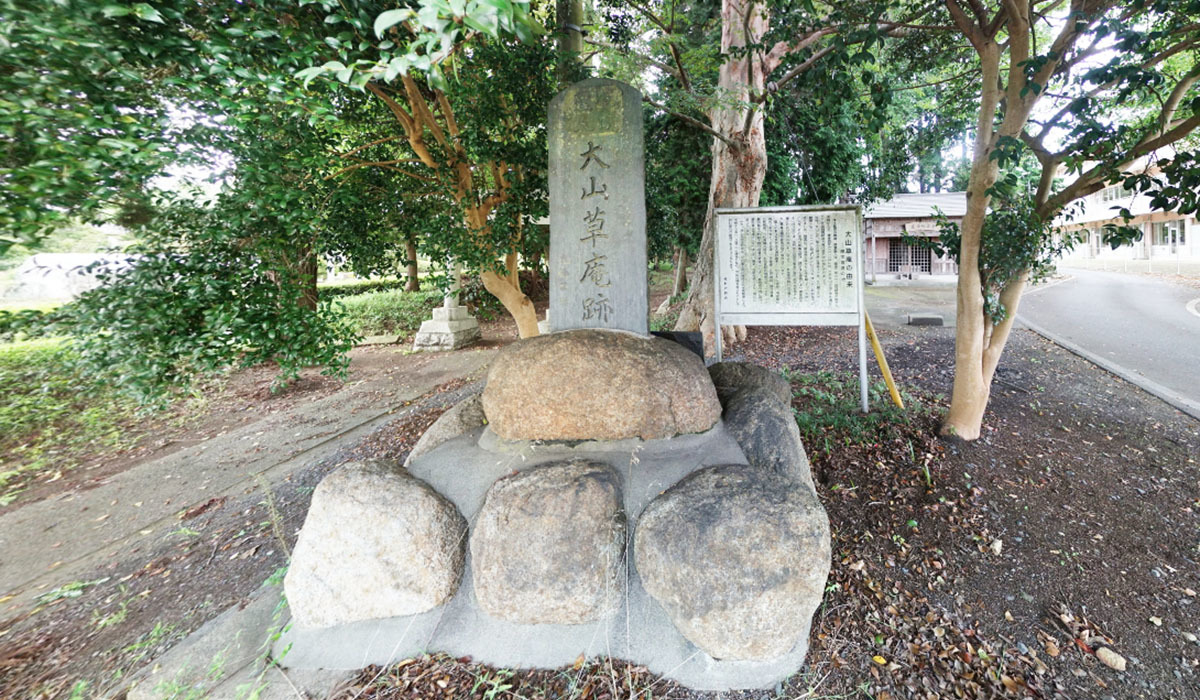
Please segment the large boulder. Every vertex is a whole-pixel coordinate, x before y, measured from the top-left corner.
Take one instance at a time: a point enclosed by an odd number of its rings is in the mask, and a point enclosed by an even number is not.
[[[576,330],[541,336],[510,345],[499,353],[490,369],[482,401],[490,427],[503,440],[616,440],[629,438],[656,439],[706,431],[718,422],[721,410],[716,393],[702,360],[675,342],[621,332],[597,330]]]
[[[324,627],[364,620],[422,613],[446,602],[455,594],[464,568],[467,523],[454,505],[421,481],[396,466],[382,461],[349,462],[330,474],[316,488],[284,582],[289,606],[297,623],[305,627]]]
[[[748,388],[736,393],[727,400],[723,416],[726,429],[742,449],[749,464],[761,470],[785,477],[797,478],[813,489],[811,469],[796,420],[790,404],[782,404],[768,391],[756,388]]]
[[[806,642],[812,616],[822,598],[832,556],[827,516],[811,488],[797,480],[786,479],[744,464],[709,467],[688,476],[651,503],[641,515],[634,538],[634,562],[645,590],[662,606],[682,635],[715,659],[767,661],[781,656]]]
[[[600,620],[616,612],[624,595],[626,525],[618,476],[610,466],[593,461],[575,460],[540,466],[500,479],[492,486],[477,517],[470,541],[474,590],[479,607],[492,617],[516,623],[578,624]]]
[[[477,393],[461,401],[441,415],[422,435],[412,449],[405,461],[405,467],[409,466],[412,461],[447,441],[484,425],[487,421],[483,410],[481,396]]]
[[[727,361],[713,364],[708,370],[722,404],[726,404],[733,395],[744,390],[755,390],[764,392],[782,404],[790,406],[792,398],[791,386],[780,374],[750,363]]]

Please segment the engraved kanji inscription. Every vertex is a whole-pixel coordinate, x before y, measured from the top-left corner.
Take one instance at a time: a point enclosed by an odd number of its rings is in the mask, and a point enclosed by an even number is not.
[[[596,146],[592,141],[588,141],[588,148],[585,152],[580,154],[585,159],[583,164],[580,166],[580,170],[585,169],[590,163],[594,162],[602,168],[606,169],[610,166],[601,159],[596,152],[600,150],[601,146]]]
[[[589,176],[590,186],[590,192],[587,186],[583,187],[583,193],[581,197],[581,200],[587,199],[591,197],[599,195],[608,200],[607,184],[600,185],[600,189],[597,189],[596,176]]]
[[[593,284],[600,287],[606,287],[610,285],[605,261],[609,258],[605,255],[595,255],[590,259],[585,262],[585,271],[578,281],[582,282],[590,278]]]
[[[601,322],[608,322],[613,310],[611,303],[606,295],[601,294],[594,297],[589,297],[584,300],[583,305],[583,318],[585,321],[595,319]]]

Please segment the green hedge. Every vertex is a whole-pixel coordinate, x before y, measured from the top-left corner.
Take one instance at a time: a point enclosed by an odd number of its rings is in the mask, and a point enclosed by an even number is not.
[[[440,305],[443,300],[442,293],[437,290],[410,292],[391,290],[342,297],[335,302],[344,309],[344,318],[363,336],[410,333],[417,330],[422,322],[430,318],[432,309]]]
[[[0,404],[0,453],[6,455],[0,473],[0,506],[12,502],[36,473],[64,470],[74,465],[76,455],[90,453],[97,447],[107,447],[120,443],[122,436],[121,424],[134,415],[136,405],[132,400],[118,395],[112,386],[85,376],[76,364],[76,355],[62,339],[42,339],[0,345],[0,394],[5,398]]]
[[[55,326],[61,316],[60,310],[64,307],[52,310],[45,310],[32,308],[14,311],[0,309],[0,342],[10,342],[21,339],[32,339],[41,338],[55,333]]]
[[[406,281],[401,279],[386,279],[382,280],[363,280],[318,286],[318,295],[321,300],[340,298],[374,292],[393,290],[401,290],[405,287]]]

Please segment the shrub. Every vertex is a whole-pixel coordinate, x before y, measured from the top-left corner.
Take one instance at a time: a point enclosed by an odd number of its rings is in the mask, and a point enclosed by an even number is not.
[[[16,340],[41,338],[56,333],[56,325],[61,315],[59,310],[45,310],[32,308],[15,311],[0,309],[0,342],[10,342]]]
[[[319,300],[324,301],[373,292],[393,290],[401,290],[405,287],[406,281],[399,279],[383,279],[381,280],[360,280],[319,286],[318,290]]]
[[[5,454],[4,467],[0,472],[0,505],[6,505],[23,489],[30,472],[42,469],[60,470],[70,466],[70,456],[75,449],[118,444],[121,438],[121,423],[135,414],[136,405],[133,401],[117,394],[111,384],[91,380],[76,364],[77,356],[65,339],[42,339],[0,345],[0,394],[6,398],[0,404],[0,452]]]
[[[416,331],[422,322],[430,317],[432,309],[440,305],[443,300],[442,292],[436,290],[412,292],[392,290],[373,292],[343,297],[337,300],[337,305],[342,307],[344,320],[361,335],[403,334]]]
[[[879,381],[869,384],[868,399],[872,411],[866,415],[861,412],[859,380],[857,374],[822,371],[812,374],[796,374],[785,368],[783,374],[792,386],[794,398],[793,408],[805,445],[828,453],[845,446],[890,439],[902,436],[904,427],[933,414],[934,410],[930,404],[901,387],[900,392],[907,409],[898,409],[891,401],[885,382]]]
[[[120,269],[105,269],[96,274],[104,284],[79,296],[63,321],[84,364],[96,380],[111,381],[142,402],[160,402],[204,376],[234,368],[276,362],[280,371],[279,383],[296,378],[305,366],[322,365],[325,373],[343,377],[350,361],[346,354],[355,341],[355,332],[326,300],[314,311],[300,306],[300,282],[262,253],[236,240],[215,240],[187,244],[167,240],[163,246],[141,248],[136,264]]]

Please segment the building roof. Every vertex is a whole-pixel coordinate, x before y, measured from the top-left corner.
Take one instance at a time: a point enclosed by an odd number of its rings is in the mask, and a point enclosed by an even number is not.
[[[936,215],[935,209],[940,209],[942,213],[949,217],[960,217],[965,215],[967,206],[966,192],[944,192],[940,193],[926,193],[896,194],[889,200],[874,203],[864,210],[864,219],[905,218],[930,218]]]

